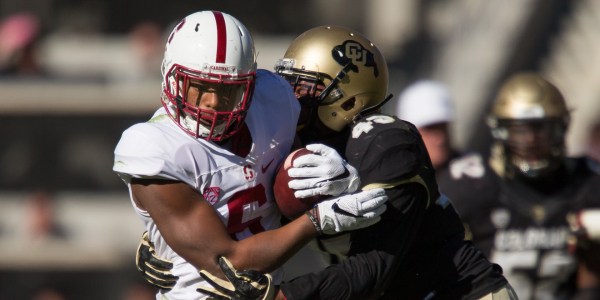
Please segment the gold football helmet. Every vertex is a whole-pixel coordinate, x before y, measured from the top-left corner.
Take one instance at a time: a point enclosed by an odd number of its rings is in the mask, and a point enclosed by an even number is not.
[[[387,93],[388,83],[388,70],[386,62],[382,54],[374,44],[361,34],[350,29],[333,26],[321,26],[309,30],[297,37],[288,48],[283,58],[278,61],[274,70],[290,82],[302,106],[302,111],[299,123],[299,131],[306,124],[313,122],[316,117],[327,127],[337,133],[352,122],[355,117],[365,109],[375,106],[383,101]]]
[[[511,175],[511,171],[515,170],[530,178],[536,178],[548,173],[560,166],[562,159],[565,154],[565,136],[569,121],[569,113],[564,98],[558,89],[551,83],[538,74],[525,72],[514,75],[507,79],[501,87],[493,104],[488,121],[493,136],[496,142],[492,150],[492,165],[495,171],[502,175]]]

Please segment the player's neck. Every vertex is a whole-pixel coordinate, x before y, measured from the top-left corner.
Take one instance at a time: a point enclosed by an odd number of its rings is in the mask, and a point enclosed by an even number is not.
[[[217,143],[218,145],[224,149],[228,150],[237,155],[241,157],[246,157],[250,151],[252,146],[252,137],[247,127],[244,123],[244,125],[236,134],[229,138],[225,140]]]

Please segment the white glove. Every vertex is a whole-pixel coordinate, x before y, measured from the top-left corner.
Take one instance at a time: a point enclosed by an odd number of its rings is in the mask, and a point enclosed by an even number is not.
[[[347,194],[320,202],[315,207],[306,213],[316,227],[320,234],[334,234],[346,231],[358,229],[370,226],[380,221],[380,215],[384,213],[387,208],[385,204],[388,198],[384,189],[376,188],[351,194]]]
[[[293,178],[302,178],[289,181],[288,186],[292,189],[296,190],[293,194],[298,198],[305,198],[320,195],[326,195],[337,196],[343,193],[352,193],[356,191],[360,185],[360,181],[357,170],[346,162],[334,149],[322,144],[309,144],[305,148],[315,153],[301,156],[295,159],[292,167],[288,171],[288,175]]]

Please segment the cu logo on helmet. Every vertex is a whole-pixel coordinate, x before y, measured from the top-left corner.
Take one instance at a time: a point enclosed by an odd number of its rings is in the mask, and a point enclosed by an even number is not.
[[[352,60],[353,63],[358,63],[365,64],[367,50],[363,48],[361,44],[354,42],[351,41],[345,44],[345,55]]]
[[[359,69],[358,66],[361,65],[365,67],[373,67],[373,74],[376,78],[379,75],[378,68],[375,61],[374,54],[362,45],[354,40],[348,40],[340,45],[335,46],[332,52],[333,59],[339,64],[345,68],[354,72],[359,73]]]

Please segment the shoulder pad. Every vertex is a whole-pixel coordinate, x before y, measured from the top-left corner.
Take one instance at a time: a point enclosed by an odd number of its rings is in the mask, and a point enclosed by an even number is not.
[[[426,151],[419,139],[418,131],[409,123],[400,120],[392,116],[377,114],[366,117],[352,127],[352,132],[347,144],[345,153],[349,163],[358,169],[362,181],[371,183],[375,182],[379,183],[396,181],[407,176],[414,176],[423,162],[423,156]]]
[[[151,137],[160,133],[152,126],[148,126],[147,123],[140,123],[131,127],[124,132],[114,151],[115,157],[113,171],[125,174],[151,176],[158,174],[164,165],[164,160],[159,158],[161,151],[151,141],[159,140]]]

